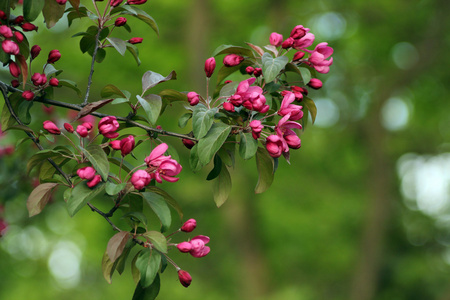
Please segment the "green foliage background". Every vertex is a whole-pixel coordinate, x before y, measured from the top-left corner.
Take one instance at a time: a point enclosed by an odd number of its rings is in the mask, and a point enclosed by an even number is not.
[[[139,47],[142,63],[139,68],[128,52],[124,58],[110,48],[103,63],[96,66],[91,101],[99,99],[101,87],[109,83],[140,94],[142,73],[149,70],[165,75],[176,69],[178,80],[164,83],[157,87],[204,93],[203,63],[220,44],[244,45],[244,41],[265,46],[271,32],[276,31],[287,37],[294,25],[302,24],[316,34],[316,42],[328,42],[334,49],[334,63],[329,74],[320,76],[325,88],[310,93],[312,99],[329,99],[334,106],[319,106],[318,119],[323,115],[323,126],[308,126],[302,137],[302,149],[291,152],[291,166],[281,159],[273,186],[264,194],[256,195],[252,191],[257,179],[255,162],[238,160],[232,175],[233,188],[230,198],[220,209],[215,208],[210,184],[205,181],[209,167],[195,175],[189,171],[188,152],[177,139],[168,138],[167,142],[177,148],[184,169],[177,184],[163,184],[184,208],[185,218],[196,218],[199,226],[194,233],[211,236],[211,253],[200,260],[174,251],[170,256],[194,278],[188,290],[179,284],[175,270],[169,267],[162,277],[161,299],[399,299],[450,299],[449,237],[448,204],[438,214],[430,215],[403,199],[397,167],[399,158],[410,152],[428,158],[448,152],[450,143],[449,64],[449,2],[441,0],[397,1],[326,0],[302,2],[290,0],[268,1],[152,0],[142,7],[157,20],[160,30],[160,38],[137,20],[128,19],[133,35],[145,38]],[[111,286],[104,280],[101,271],[101,259],[107,243],[113,232],[103,219],[84,208],[72,220],[68,215],[61,195],[57,194],[41,215],[28,219],[25,204],[32,180],[24,175],[26,158],[36,151],[30,144],[22,144],[13,156],[0,158],[0,200],[5,206],[5,217],[11,225],[8,235],[0,240],[0,299],[130,299],[135,287],[128,268],[121,277],[115,274]],[[90,66],[90,57],[78,50],[79,37],[69,38],[83,28],[87,21],[76,21],[67,32],[64,21],[48,31],[41,23],[38,34],[31,38],[30,44],[40,44],[43,50],[35,66],[45,61],[48,50],[59,49],[63,58],[55,65],[65,72],[59,77],[75,80],[84,91]],[[387,129],[382,118],[387,109],[396,121],[403,116],[387,104],[392,97],[402,98],[408,110],[408,120],[405,126],[392,130]],[[176,120],[183,114],[181,105],[177,104],[166,111],[158,123],[166,130],[179,131]],[[79,281],[58,279],[48,270],[53,261],[66,263],[53,267],[67,275],[79,266]],[[60,89],[55,94],[57,100],[81,103],[74,92]],[[33,111],[37,118],[33,126],[38,130],[46,116],[36,104]],[[0,143],[5,145],[25,136],[19,132],[10,132]],[[102,111],[120,114],[124,111],[119,105]],[[150,152],[141,148],[134,153],[139,160]],[[56,109],[59,118],[67,118],[66,110]],[[190,235],[180,235],[173,239],[179,243]],[[0,75],[3,81],[10,80],[5,69]],[[130,37],[126,31],[121,30],[123,39]],[[444,199],[450,199],[448,187]]]

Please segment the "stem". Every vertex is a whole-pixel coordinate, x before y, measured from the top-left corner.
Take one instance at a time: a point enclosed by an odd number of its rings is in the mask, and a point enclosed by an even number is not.
[[[210,108],[209,92],[209,85],[210,79],[208,76],[206,79],[207,83],[206,81],[206,103],[208,107],[209,110]]]
[[[112,226],[113,230],[118,231],[120,232],[121,230],[111,221],[107,215],[90,203],[88,201],[87,205],[91,208],[91,210],[99,214]]]
[[[87,86],[86,93],[84,101],[82,105],[84,106],[88,104],[88,100],[90,91],[90,87],[92,83],[92,78],[94,70],[95,61],[98,49],[99,43],[99,36],[102,29],[102,27],[99,20],[99,24],[98,31],[96,37],[94,52],[93,51],[91,66],[90,72],[88,80],[88,84]],[[98,12],[97,6],[96,8],[97,12]]]

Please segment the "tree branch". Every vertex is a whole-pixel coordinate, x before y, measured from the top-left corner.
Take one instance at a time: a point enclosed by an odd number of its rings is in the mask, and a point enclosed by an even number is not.
[[[82,105],[83,106],[87,105],[90,91],[90,87],[92,83],[92,79],[94,70],[95,61],[98,50],[99,42],[99,36],[102,30],[102,29],[99,23],[98,31],[96,36],[94,52],[93,51],[91,66],[90,73],[88,79],[88,83],[87,87],[84,101]]]

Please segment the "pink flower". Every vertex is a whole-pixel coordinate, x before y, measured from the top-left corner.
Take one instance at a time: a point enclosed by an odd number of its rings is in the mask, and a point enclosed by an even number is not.
[[[283,149],[286,150],[288,146],[290,148],[296,149],[300,148],[301,144],[301,140],[299,139],[297,135],[292,129],[302,129],[302,125],[298,123],[293,121],[289,121],[290,115],[291,114],[287,114],[279,121],[275,128],[276,133],[281,139],[283,145]]]
[[[6,38],[8,38],[8,39],[13,37],[13,33],[10,27],[9,27],[5,25],[1,25],[0,28],[0,35],[1,35]]]
[[[33,100],[34,96],[35,96],[33,92],[28,90],[27,90],[22,93],[22,97],[27,101],[29,101]]]
[[[124,0],[111,0],[110,3],[111,7],[115,7],[120,5],[123,1]]]
[[[209,57],[205,62],[205,64],[204,69],[207,77],[210,78],[212,75],[214,71],[216,66],[216,62],[214,58],[215,57]]]
[[[117,121],[116,117],[112,116],[108,116],[101,119],[98,124],[98,128],[100,133],[101,134],[107,138],[111,139],[116,138],[119,136],[119,132],[114,132],[119,128],[119,124]]]
[[[255,68],[253,75],[256,77],[258,77],[262,75],[262,68]]]
[[[284,137],[285,140],[288,146],[293,149],[297,149],[301,147],[301,141],[299,137],[295,134],[286,134]]]
[[[314,89],[318,89],[322,88],[323,83],[322,82],[322,81],[316,78],[312,78],[308,84],[308,86],[309,86]]]
[[[278,111],[278,115],[283,116],[290,114],[290,120],[295,121],[301,119],[303,116],[302,106],[295,105],[291,104],[294,100],[295,102],[295,97],[294,93],[290,92],[288,92],[284,97],[280,106],[280,108]]]
[[[17,42],[20,43],[24,40],[24,38],[23,34],[18,31],[15,31],[14,34],[15,37]]]
[[[145,186],[149,184],[151,180],[151,176],[144,170],[138,170],[132,175],[131,180],[131,182],[136,189],[139,190],[143,189]]]
[[[251,66],[247,66],[249,67],[246,67],[246,73],[249,75],[253,75],[255,68]]]
[[[305,54],[304,52],[299,51],[295,53],[293,57],[293,61],[295,61],[299,60],[303,58]]]
[[[60,135],[61,133],[60,129],[52,122],[48,120],[43,122],[43,128],[47,130],[49,133],[57,135]]]
[[[101,176],[99,175],[95,175],[93,179],[87,182],[87,186],[90,188],[92,188],[96,186],[101,180]]]
[[[256,78],[250,78],[240,82],[237,88],[235,95],[234,95],[228,99],[234,106],[239,106],[241,102],[243,106],[248,109],[257,111],[261,112],[265,112],[270,108],[266,104],[266,100],[263,94],[263,90],[258,86],[250,86],[255,82]]]
[[[207,244],[210,240],[210,238],[206,236],[200,235],[198,235],[189,241],[192,246],[192,247],[189,253],[194,257],[198,258],[206,256],[210,251],[210,247],[204,245]]]
[[[59,86],[59,80],[56,78],[51,78],[49,81],[49,83],[50,85],[55,87]]]
[[[72,125],[68,123],[64,123],[64,125],[63,125],[66,130],[70,133],[73,133],[74,131],[74,129]]]
[[[266,148],[270,156],[275,157],[273,158],[280,157],[282,153],[283,152],[288,152],[288,149],[283,142],[282,138],[280,136],[276,135],[271,135],[267,137],[266,142]]]
[[[230,55],[226,55],[223,60],[223,64],[227,67],[231,67],[239,65],[244,59],[245,58],[239,55],[233,54],[228,54]]]
[[[195,142],[189,139],[184,139],[183,137],[182,142],[186,148],[191,149],[194,147],[195,143]]]
[[[292,47],[294,43],[294,39],[291,37],[288,38],[284,41],[283,41],[282,45],[281,45],[283,49],[286,49]]]
[[[19,76],[21,73],[20,67],[13,61],[10,61],[9,65],[9,69],[10,73],[13,77],[19,77]]]
[[[22,31],[25,31],[26,32],[35,30],[36,32],[38,29],[38,27],[31,23],[25,23],[19,26],[24,30]]]
[[[114,141],[110,141],[109,145],[115,150],[119,150],[121,149],[120,144],[121,144],[121,140],[112,140]]]
[[[191,232],[196,228],[197,224],[196,220],[191,218],[192,219],[189,219],[184,223],[180,229],[181,231],[186,232]]]
[[[42,74],[38,73],[34,73],[31,78],[31,80],[35,86],[39,86],[43,85],[47,82],[47,78],[45,74],[43,72]]]
[[[128,0],[127,3],[129,5],[139,5],[143,4],[147,2],[147,0]]]
[[[183,270],[178,270],[178,277],[180,282],[184,287],[188,287],[191,283],[192,279],[191,275],[187,272]]]
[[[223,108],[227,111],[231,112],[235,112],[235,107],[232,103],[228,102],[224,102],[223,104]]]
[[[191,251],[192,247],[191,243],[187,242],[184,242],[177,244],[177,247],[179,251],[183,253],[187,253]]]
[[[252,136],[254,139],[258,139],[260,136],[261,132],[264,127],[263,126],[259,120],[252,120],[249,125],[251,128],[252,132]]]
[[[156,171],[152,174],[155,179],[158,183],[162,183],[162,179],[169,182],[175,182],[179,180],[179,178],[173,177],[180,173],[182,169],[182,167],[176,160],[172,159],[167,159],[163,161],[162,161]]]
[[[326,60],[329,57],[333,54],[333,48],[329,47],[327,43],[319,43],[315,48],[310,57],[308,61],[313,65],[317,72],[322,73],[324,74],[329,72],[329,67],[333,62],[333,58]]]
[[[89,166],[83,168],[81,168],[77,170],[77,174],[81,179],[85,179],[90,181],[90,180],[94,179],[96,171],[95,169]]]
[[[76,131],[80,136],[84,138],[84,137],[88,136],[89,133],[87,128],[86,127],[82,125],[78,125]]]
[[[280,34],[276,32],[272,32],[269,39],[271,45],[278,47],[282,45],[283,41],[283,36]]]
[[[294,40],[293,45],[294,48],[298,50],[301,50],[306,48],[312,45],[314,41],[315,37],[314,34],[308,33],[306,33],[302,38]]]
[[[135,37],[130,39],[127,41],[131,44],[137,44],[142,43],[143,39],[144,38],[137,37]]]
[[[47,62],[51,64],[55,63],[57,61],[61,58],[61,54],[58,49],[57,51],[55,48],[55,50],[51,50],[49,53]]]
[[[32,59],[36,58],[39,54],[41,50],[40,46],[37,45],[33,45],[30,51],[30,54]]]
[[[200,99],[199,93],[198,95],[197,93],[192,91],[187,94],[188,101],[191,106],[194,106],[198,104]]]
[[[115,21],[115,26],[117,27],[124,26],[126,24],[127,20],[125,17],[118,17]]]
[[[135,145],[135,141],[134,136],[131,135],[125,138],[120,141],[120,146],[121,154],[122,156],[126,156],[128,154],[134,149]]]
[[[56,0],[57,3],[61,5],[62,5],[66,4],[67,0]]]
[[[294,39],[299,39],[303,37],[308,33],[310,29],[308,28],[304,28],[303,25],[296,25],[291,32],[290,37],[292,37]]]
[[[2,48],[5,53],[9,54],[18,55],[20,50],[19,51],[19,47],[14,41],[8,40],[4,40],[2,43]]]
[[[163,156],[163,154],[167,151],[168,147],[167,143],[162,143],[153,149],[149,156],[145,158],[145,161],[148,167],[159,167],[160,165],[163,161],[171,158],[171,156]]]

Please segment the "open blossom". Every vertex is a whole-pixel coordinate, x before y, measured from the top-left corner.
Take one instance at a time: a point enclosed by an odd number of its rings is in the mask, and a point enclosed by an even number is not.
[[[163,161],[171,158],[171,156],[164,156],[163,154],[167,151],[168,147],[167,143],[162,143],[153,149],[149,156],[145,158],[145,161],[148,167],[159,167],[160,165]]]
[[[178,275],[180,283],[185,287],[187,287],[191,284],[192,280],[192,279],[191,275],[187,272],[183,270],[178,270]]]
[[[282,144],[283,142],[283,149],[286,149],[286,145],[290,148],[296,149],[300,148],[301,144],[301,141],[297,135],[292,129],[302,129],[302,125],[298,123],[293,121],[289,121],[290,115],[291,114],[287,114],[279,121],[275,128],[276,133],[281,139]]]
[[[182,167],[176,160],[172,159],[167,159],[161,162],[161,163],[154,173],[151,174],[154,179],[159,183],[162,183],[162,179],[169,182],[175,182],[179,180],[179,178],[174,177],[176,176],[181,172],[182,168]]]
[[[312,45],[314,41],[315,37],[314,34],[310,33],[306,33],[302,38],[294,40],[293,44],[293,48],[300,50],[304,49]]]
[[[329,47],[328,43],[324,42],[317,45],[311,55],[308,61],[313,65],[317,72],[322,73],[324,74],[329,72],[329,66],[333,63],[333,59],[332,57],[328,60],[325,59],[329,58],[333,53],[333,48]]]
[[[277,135],[271,135],[267,137],[266,142],[266,148],[270,156],[275,157],[273,158],[280,157],[282,153],[283,152],[287,152],[290,150],[289,149],[281,137]]]
[[[48,120],[43,122],[43,128],[47,130],[49,133],[57,135],[60,135],[61,133],[60,129],[58,128],[56,124],[55,124],[51,121]]]
[[[252,120],[249,125],[252,131],[252,136],[254,139],[258,139],[260,136],[262,129],[264,128],[260,120]]]
[[[107,138],[114,139],[112,138],[116,138],[119,136],[119,132],[114,132],[119,128],[119,124],[117,121],[116,117],[112,116],[108,116],[101,119],[98,124],[98,128],[100,133],[101,134]]]
[[[196,228],[197,224],[196,220],[191,218],[192,219],[189,219],[184,223],[180,229],[181,231],[186,232],[191,232]]]
[[[293,92],[288,92],[284,97],[280,106],[280,108],[278,111],[278,115],[283,116],[290,114],[290,116],[289,120],[296,121],[296,120],[300,120],[303,116],[302,106],[291,104],[295,100],[295,96]]]
[[[81,179],[85,179],[90,180],[94,179],[96,171],[93,167],[87,166],[88,167],[81,168],[77,170],[77,174]]]
[[[200,235],[199,235],[186,242],[184,242],[177,244],[177,248],[178,248],[180,252],[187,253],[189,252],[192,256],[198,258],[206,256],[210,251],[210,247],[206,246],[205,246],[210,240],[210,238],[206,236]]]
[[[276,32],[272,32],[269,39],[271,45],[278,47],[282,45],[283,41],[283,36],[280,34]]]
[[[232,67],[240,64],[244,59],[245,58],[239,55],[233,54],[229,54],[225,56],[223,60],[223,64],[227,67]]]
[[[140,190],[149,184],[151,180],[151,176],[144,170],[137,170],[132,176],[130,181],[137,190]]]
[[[263,94],[262,88],[258,86],[251,86],[256,80],[256,78],[250,78],[240,82],[236,90],[235,94],[228,99],[230,103],[231,103],[235,106],[240,106],[241,104],[246,108],[250,110],[254,110],[263,113],[267,112],[270,106],[266,105],[266,100]]]

